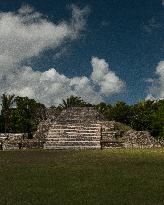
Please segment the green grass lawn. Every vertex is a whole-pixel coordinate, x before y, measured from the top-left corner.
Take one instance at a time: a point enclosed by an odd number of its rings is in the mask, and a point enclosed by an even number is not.
[[[160,149],[156,150],[93,150],[71,151],[49,151],[41,150],[19,151],[0,151],[0,205],[86,205],[156,205],[164,205],[164,150]]]

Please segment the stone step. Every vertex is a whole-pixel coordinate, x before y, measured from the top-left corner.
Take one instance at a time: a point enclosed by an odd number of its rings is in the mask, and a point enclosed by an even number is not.
[[[112,130],[108,131],[102,131],[102,133],[117,133],[121,131],[119,130]]]
[[[79,139],[81,140],[73,139],[49,139],[45,142],[47,143],[52,142],[50,143],[63,142],[99,142],[100,144],[100,139]]]
[[[64,132],[66,133],[58,132],[60,133],[56,132],[52,132],[50,131],[49,130],[48,135],[55,136],[61,136],[65,135],[74,136],[81,136],[79,135],[83,136],[87,136],[100,135],[100,132],[94,132],[90,133],[84,132]]]
[[[88,128],[83,129],[85,128],[52,128],[52,127],[48,130],[55,131],[66,131],[64,132],[72,131],[79,131],[79,132],[83,131],[88,132],[92,132],[97,131],[95,132],[99,131],[100,133],[101,129],[97,128],[92,128],[94,129]]]
[[[86,141],[84,140],[88,141],[89,139],[89,141],[94,140],[100,140],[101,137],[99,136],[90,136],[92,137],[88,136],[90,137],[76,136],[72,136],[64,137],[66,136],[62,137],[64,136],[60,137],[57,137],[49,136],[45,139],[47,139],[47,141],[52,140],[56,141],[54,140],[61,140],[59,141],[66,140],[82,140]]]
[[[70,139],[80,140],[78,141],[83,140],[89,140],[90,141],[96,139],[94,140],[99,140],[102,138],[99,136],[79,136],[75,135],[77,136],[67,136],[69,137],[65,136],[61,136],[60,137],[58,136],[57,136],[53,137],[55,136],[50,136],[46,137],[47,141],[52,140],[60,140],[65,139],[72,140]]]
[[[96,122],[92,121],[88,123],[85,123],[85,122],[81,124],[82,123],[78,123],[71,125],[73,124],[68,122],[68,123],[66,124],[74,126],[79,125],[101,125],[101,122]],[[65,125],[63,123],[55,122],[52,124],[57,125]]]
[[[78,125],[71,125],[67,124],[69,125],[54,124],[50,127],[53,128],[59,128],[57,129],[62,128],[66,128],[64,129],[73,128],[85,128],[83,129],[87,128],[91,128],[96,129],[94,128],[99,128],[102,126],[100,125],[80,125],[82,124]]]
[[[101,133],[97,131],[98,132],[94,131],[96,132],[80,132],[76,131],[78,132],[74,131],[69,131],[65,132],[59,131],[56,130],[56,131],[49,130],[48,134],[53,135],[62,135],[67,134],[72,135],[70,134],[77,135],[84,135],[82,134],[87,135],[100,135]]]
[[[44,144],[44,149],[60,149],[58,150],[65,149],[99,149],[102,147],[100,146],[55,146],[49,145],[51,146],[45,145]]]
[[[119,130],[112,130],[110,131],[106,131],[108,132],[105,131],[100,132],[103,134],[101,135],[112,134],[119,134],[123,133]]]
[[[54,130],[58,129],[56,130],[101,130],[101,127],[71,127],[67,126],[69,127],[50,127],[50,129]]]
[[[72,136],[82,136],[86,137],[89,136],[87,137],[92,136],[101,136],[101,133],[99,132],[90,133],[86,133],[72,132],[60,133],[62,132],[56,133],[58,132],[49,132],[48,131],[47,136],[53,136],[60,137],[65,136],[63,137]]]
[[[88,132],[86,133],[93,132],[99,132],[102,130],[98,129],[92,129],[94,130],[86,129],[49,129],[49,131],[54,132],[60,132],[58,133],[62,132],[60,133],[67,132]]]
[[[100,145],[100,141],[59,141],[53,142],[49,141],[45,143],[45,146],[98,146]]]

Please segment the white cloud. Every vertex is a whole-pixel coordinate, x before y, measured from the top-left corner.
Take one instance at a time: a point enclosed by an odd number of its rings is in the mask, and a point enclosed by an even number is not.
[[[164,0],[161,0],[162,6],[164,6]]]
[[[149,100],[153,101],[157,99],[151,95],[153,94],[148,94],[145,99],[145,100]]]
[[[107,96],[121,91],[124,85],[124,84],[114,72],[109,69],[109,65],[102,59],[93,56],[91,63],[92,63],[93,71],[90,77],[82,76],[69,78],[62,74],[58,73],[56,69],[52,68],[44,72],[35,71],[30,67],[25,66],[23,63],[26,59],[37,56],[46,49],[51,48],[57,48],[60,46],[61,50],[66,47],[62,44],[67,40],[71,41],[78,38],[85,27],[86,22],[85,17],[88,12],[88,8],[80,9],[72,5],[72,19],[68,22],[64,21],[58,24],[49,21],[41,14],[28,6],[24,6],[19,9],[18,13],[8,12],[4,12],[0,13],[0,96],[4,93],[30,97],[35,99],[48,106],[61,103],[61,99],[69,97],[70,95],[81,96],[85,101],[95,103],[102,101],[104,96]]]
[[[79,31],[80,31],[85,28],[86,22],[85,18],[84,17],[88,15],[89,11],[90,13],[89,7],[85,7],[84,9],[80,9],[76,6],[72,4],[71,6],[72,12],[72,16],[71,25],[72,31],[73,31],[71,35],[76,38],[77,38],[77,35],[79,35]]]
[[[81,10],[73,5],[72,10],[72,17],[69,23],[64,21],[58,24],[55,24],[49,21],[45,18],[39,13],[34,11],[34,9],[28,6],[25,6],[19,9],[18,13],[8,12],[1,12],[0,15],[0,63],[1,67],[9,68],[14,66],[20,63],[26,59],[36,56],[45,49],[51,48],[55,48],[59,46],[67,40],[73,40],[77,38],[80,33],[85,27],[85,17],[88,11],[87,7]]]
[[[101,67],[93,64],[92,79],[85,76],[79,77],[75,77],[69,78],[64,75],[57,72],[56,69],[52,68],[44,72],[37,71],[33,71],[31,67],[27,67],[25,66],[12,72],[9,70],[3,73],[0,77],[0,88],[1,86],[0,94],[4,93],[13,94],[21,96],[27,96],[36,99],[42,103],[48,106],[57,104],[61,102],[61,100],[73,95],[82,97],[85,101],[93,103],[97,103],[103,100],[103,95],[110,95],[114,93],[117,93],[121,91],[123,87],[123,82],[111,71],[107,70],[106,73],[103,66]],[[96,78],[95,74],[100,67],[104,71],[101,78]],[[108,64],[103,59],[99,59],[95,57],[92,61],[96,60],[101,63],[102,61],[108,68]],[[97,85],[99,90],[96,89]]]
[[[107,96],[113,94],[113,93],[117,93],[121,91],[124,87],[125,86],[122,80],[117,76],[116,75],[113,71],[111,71],[108,64],[104,59],[100,59],[96,57],[92,57],[92,61],[91,61],[93,69],[93,71],[91,75],[91,78],[93,81],[94,82],[100,86],[100,89],[101,93]]]
[[[156,69],[155,73],[157,77],[153,79],[151,79],[151,85],[149,87],[148,92],[149,92],[147,97],[145,98],[148,99],[163,99],[164,97],[164,61],[161,61],[156,68]]]

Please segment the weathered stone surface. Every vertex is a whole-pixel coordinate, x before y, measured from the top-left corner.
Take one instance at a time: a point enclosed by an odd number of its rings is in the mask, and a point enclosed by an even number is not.
[[[102,133],[102,140],[101,140],[103,148],[112,148],[116,144],[121,148],[153,148],[162,147],[162,143],[156,140],[146,131],[136,131],[132,130],[130,131],[111,131],[111,133],[109,133],[109,131],[107,136]]]
[[[37,140],[45,142],[46,138],[47,138],[48,132],[50,128],[52,125],[52,123],[48,120],[44,121],[39,123],[37,131],[34,133],[33,138],[37,139]]]
[[[40,141],[36,139],[28,139],[28,134],[24,133],[1,133],[0,136],[0,149],[3,150],[12,150],[21,149],[25,148],[23,149],[32,148],[43,148],[43,142]]]
[[[161,146],[160,142],[159,142],[152,137],[149,132],[145,131],[127,131],[129,132],[125,132],[123,136],[120,140],[125,148],[146,148],[161,147]]]
[[[18,149],[19,149],[19,145],[18,142],[22,141],[26,136],[26,134],[22,133],[16,133],[18,134],[12,133],[0,133],[0,148],[3,150],[8,150],[13,149],[11,150]]]
[[[78,123],[82,123],[84,124],[96,122],[104,119],[104,118],[95,108],[91,107],[71,107],[64,110],[63,110],[56,120],[56,122],[63,124]]]
[[[46,120],[50,122],[56,120],[56,118],[60,115],[61,111],[61,110],[53,108],[47,108],[46,111]]]
[[[5,139],[12,140],[20,140],[26,138],[28,136],[27,133],[0,133],[0,140],[7,140]]]

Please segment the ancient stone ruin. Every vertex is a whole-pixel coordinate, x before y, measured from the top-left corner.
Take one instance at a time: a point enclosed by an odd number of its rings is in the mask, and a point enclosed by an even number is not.
[[[13,149],[11,150],[19,149],[19,142],[24,139],[25,135],[24,133],[15,134],[11,133],[1,133],[0,136],[0,149],[3,150],[8,150]]]
[[[43,148],[43,142],[38,140],[39,139],[32,138],[34,139],[28,139],[28,134],[26,133],[0,133],[0,150],[13,150],[35,148]]]
[[[99,148],[97,149],[110,148],[144,148],[161,147],[162,143],[154,139],[148,132],[144,131],[135,131],[131,129],[127,131],[121,130],[120,127],[121,123],[116,122],[112,121],[106,121],[102,115],[98,111],[92,107],[72,107],[65,110],[64,109],[61,113],[56,119],[52,120],[47,120],[41,123],[38,130],[35,135],[36,139],[38,137],[44,141],[44,149],[92,149]]]
[[[100,115],[96,110],[91,107],[87,107],[81,108],[73,107],[62,111],[60,115],[58,116],[54,122],[53,121],[49,127],[49,128],[48,132],[46,136],[46,140],[44,146],[45,149],[67,149],[71,148],[75,149],[90,148],[101,148],[100,142],[101,134],[101,126],[99,122],[103,120],[103,116]]]
[[[124,129],[122,124],[114,121],[109,121],[105,120],[103,116],[93,107],[72,107],[64,110],[59,114],[52,110],[48,110],[48,115],[47,120],[39,123],[38,129],[33,136],[33,139],[28,139],[27,134],[22,133],[16,134],[9,133],[7,134],[0,133],[0,149],[4,150],[17,149],[41,148],[48,149],[96,149],[119,148],[144,148],[163,147],[164,143],[160,141],[155,140],[148,132],[144,131],[136,131],[129,128],[128,130]]]

